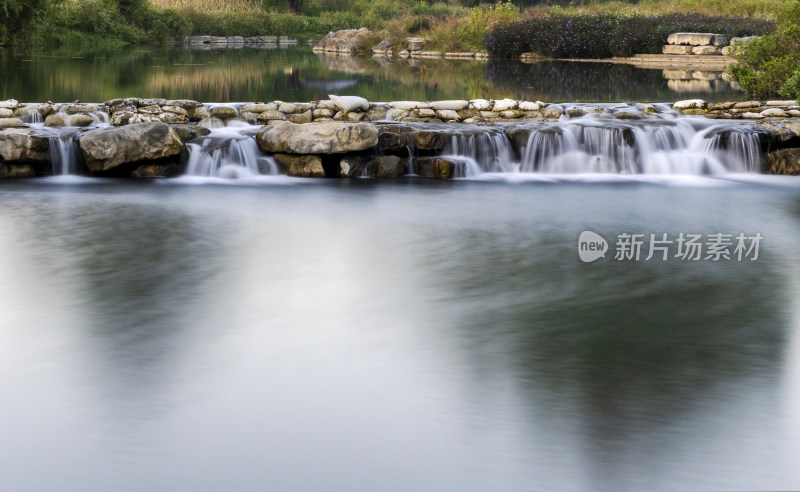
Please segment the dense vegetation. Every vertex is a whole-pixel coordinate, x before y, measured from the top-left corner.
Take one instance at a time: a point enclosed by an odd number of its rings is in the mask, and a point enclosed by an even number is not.
[[[707,29],[735,34],[756,34],[766,32],[770,25],[764,18],[774,18],[777,7],[797,0],[519,0],[495,3],[490,0],[58,0],[0,0],[0,42],[6,41],[104,45],[150,43],[192,34],[255,36],[262,34],[304,36],[321,35],[333,30],[366,27],[376,32],[376,38],[391,35],[398,39],[412,34],[427,37],[431,49],[457,50],[484,49],[488,46],[496,55],[511,56],[522,51],[539,51],[550,56],[605,56],[657,50],[663,33],[681,28],[689,30]],[[707,15],[721,13],[762,21],[724,20]],[[579,44],[576,48],[565,48],[566,43]]]
[[[779,16],[779,22],[774,33],[748,43],[741,48],[736,55],[738,63],[730,67],[729,71],[742,87],[757,98],[764,98],[775,95],[794,98],[800,101],[800,1],[795,1],[785,7]]]
[[[515,57],[526,51],[554,58],[606,58],[614,56],[630,56],[637,53],[659,53],[669,34],[676,32],[710,32],[726,34],[730,37],[770,33],[774,28],[774,22],[762,19],[719,17],[690,14],[671,14],[652,16],[628,16],[605,14],[570,15],[563,14],[550,17],[531,18],[512,23],[496,25],[486,39],[486,46],[491,55],[501,57]]]

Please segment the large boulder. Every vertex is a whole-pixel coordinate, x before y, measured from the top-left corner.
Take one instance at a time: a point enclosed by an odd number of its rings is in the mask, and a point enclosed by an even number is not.
[[[363,43],[368,38],[370,34],[369,30],[365,28],[355,29],[342,30],[335,32],[329,32],[312,50],[318,52],[347,53],[351,54],[360,51]]]
[[[183,145],[176,131],[164,122],[133,124],[115,128],[88,132],[80,138],[79,145],[83,156],[89,169],[93,173],[105,173],[119,166],[135,162],[156,160],[178,155],[183,149]]]
[[[49,137],[38,135],[31,129],[15,128],[10,128],[0,132],[0,160],[6,161],[25,162],[47,162],[49,159]]]
[[[362,151],[376,147],[378,141],[378,129],[376,125],[369,123],[335,122],[331,121],[300,124],[284,121],[273,121],[257,133],[257,141],[260,149],[265,152],[278,153],[307,154],[332,154]]]

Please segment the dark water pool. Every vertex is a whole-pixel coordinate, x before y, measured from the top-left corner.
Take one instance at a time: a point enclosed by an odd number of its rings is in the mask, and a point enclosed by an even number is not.
[[[0,48],[0,99],[14,98],[22,102],[71,101],[100,102],[119,97],[149,97],[186,98],[209,102],[260,101],[272,100],[303,101],[326,98],[329,93],[359,95],[373,101],[481,98],[506,98],[541,100],[552,102],[663,102],[700,97],[710,101],[744,99],[745,95],[723,80],[721,72],[644,69],[622,64],[565,62],[542,62],[531,64],[506,60],[483,62],[476,61],[377,59],[315,55],[308,46],[286,48],[190,51],[179,48],[134,48],[118,50],[79,50],[71,49],[18,51]]]

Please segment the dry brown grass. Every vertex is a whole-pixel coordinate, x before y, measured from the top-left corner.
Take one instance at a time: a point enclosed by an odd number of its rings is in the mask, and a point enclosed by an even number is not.
[[[149,0],[151,4],[157,8],[162,9],[172,8],[181,11],[222,11],[238,13],[244,13],[256,10],[260,11],[261,9],[259,0]]]

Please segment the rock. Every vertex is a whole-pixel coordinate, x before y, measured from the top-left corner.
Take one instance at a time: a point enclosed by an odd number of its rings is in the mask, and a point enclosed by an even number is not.
[[[437,112],[432,109],[422,108],[423,109],[418,109],[412,112],[412,116],[414,117],[423,118],[432,118],[436,117],[436,113]]]
[[[506,110],[501,112],[501,116],[506,119],[515,119],[521,117],[525,114],[524,112],[516,110]]]
[[[351,112],[349,113],[344,111],[340,111],[335,114],[333,119],[337,121],[350,121],[355,122],[362,121],[364,117],[364,113],[358,112]]]
[[[755,124],[754,128],[762,137],[762,141],[766,141],[771,145],[779,147],[800,146],[800,123],[796,120],[787,120],[765,119]]]
[[[556,104],[552,104],[547,106],[543,111],[542,109],[542,114],[544,118],[553,119],[557,119],[561,117],[565,112],[563,107]]]
[[[722,46],[728,44],[726,36],[721,34],[705,33],[673,33],[668,36],[667,41],[669,45],[682,45],[701,46],[705,45]]]
[[[800,175],[800,148],[787,148],[768,153],[768,174],[791,175]]]
[[[368,176],[367,169],[366,171],[367,157],[357,154],[353,155],[343,156],[340,161],[339,166],[339,175],[342,177],[357,177]]]
[[[258,115],[257,120],[259,122],[267,122],[275,120],[281,121],[285,120],[286,116],[285,114],[279,111],[275,110],[268,110]]]
[[[138,167],[131,173],[131,177],[140,178],[162,178],[175,177],[183,174],[185,168],[181,165],[176,163],[150,163]]]
[[[186,117],[188,120],[189,112],[185,109],[178,106],[164,106],[160,109],[164,112],[171,113],[182,116]]]
[[[284,173],[290,176],[299,177],[311,177],[324,178],[325,174],[321,158],[316,155],[302,155],[280,154],[274,154],[275,161]]]
[[[692,55],[721,55],[721,51],[719,47],[713,46],[697,46],[692,49]]]
[[[733,56],[733,53],[734,55],[736,47],[726,46],[721,49],[721,54],[724,56]]]
[[[128,163],[150,160],[155,160],[180,154],[183,149],[183,145],[176,131],[167,124],[158,122],[135,124],[109,129],[92,131],[85,134],[79,139],[79,145],[86,164],[92,173],[103,173]]]
[[[706,101],[699,99],[694,99],[690,100],[684,100],[675,102],[672,107],[676,110],[697,109],[706,109],[707,105]]]
[[[186,108],[189,114],[190,121],[197,122],[210,117],[210,113],[207,107],[203,106],[199,106],[191,109],[190,108]]]
[[[414,162],[414,172],[420,176],[441,179],[450,179],[454,177],[456,173],[456,164],[446,159],[438,157],[425,157],[421,158],[416,158]]]
[[[760,36],[747,36],[745,37],[735,37],[731,38],[730,43],[729,43],[731,47],[735,47],[740,46],[749,42],[760,38]]]
[[[63,104],[58,107],[58,111],[69,115],[82,114],[86,114],[96,112],[98,108],[96,106],[83,104]]]
[[[793,100],[769,100],[771,101],[766,101],[766,106],[770,106],[793,107],[797,105],[797,102]]]
[[[394,178],[402,176],[406,174],[407,170],[406,164],[397,156],[390,155],[378,157],[370,161],[367,165],[367,171],[371,177],[384,178]]]
[[[706,115],[708,110],[704,109],[685,109],[687,110],[682,110],[683,115]]]
[[[110,120],[110,123],[115,126],[126,125],[131,124],[140,123],[144,122],[142,115],[133,112],[125,111],[114,112]],[[52,115],[48,117],[48,120],[52,116],[59,116],[57,115]],[[50,126],[48,124],[46,119],[44,124]]]
[[[414,131],[411,126],[400,124],[377,124],[379,130],[378,141],[378,149],[385,153],[392,153],[405,152],[409,144],[411,135]]]
[[[289,121],[293,123],[300,124],[310,123],[313,121],[312,110],[307,111],[299,114],[294,114],[289,117]]]
[[[458,121],[461,119],[457,111],[453,110],[438,110],[435,114],[443,120],[448,121]]]
[[[0,118],[11,118],[15,116],[15,111],[10,109],[4,108],[0,108]]]
[[[735,109],[744,109],[757,108],[761,106],[761,103],[758,101],[742,101],[744,102],[739,102],[735,103],[734,108]]]
[[[469,108],[472,109],[482,111],[487,111],[491,110],[492,106],[492,102],[488,100],[484,99],[474,99],[469,101]]]
[[[211,108],[209,112],[210,116],[213,117],[225,119],[238,117],[239,115],[235,108],[228,106],[216,106]]]
[[[638,110],[645,113],[649,113],[656,114],[660,113],[660,110],[652,104],[639,103],[635,106],[637,110]]]
[[[28,127],[21,119],[14,117],[10,118],[0,118],[0,128],[7,128]]]
[[[198,125],[180,124],[174,124],[170,126],[176,131],[181,141],[186,142],[196,138],[208,135],[211,133],[209,129]]]
[[[759,113],[750,112],[746,112],[741,115],[742,118],[747,119],[752,119],[756,120],[759,119],[763,119],[764,117],[763,115]]]
[[[198,102],[199,101],[180,99],[182,100],[167,100],[163,106],[176,106],[186,110],[190,111],[202,106],[202,103]]]
[[[390,109],[387,113],[387,119],[394,121],[400,121],[410,115],[410,112],[408,111],[397,109]]]
[[[352,54],[361,51],[362,42],[371,34],[365,27],[360,29],[354,29],[342,30],[335,32],[329,32],[312,50],[316,52],[328,52]]]
[[[613,113],[613,116],[618,119],[641,119],[642,117],[641,113],[637,111],[630,109],[621,109],[623,110],[618,110]]]
[[[316,105],[316,109],[327,109],[335,111],[339,109],[333,101],[329,100],[319,100]]]
[[[386,106],[372,105],[365,115],[363,120],[370,121],[377,121],[386,120],[388,112]]]
[[[411,51],[421,51],[424,46],[425,41],[423,38],[409,37],[411,38],[406,38],[405,42],[406,50]]]
[[[68,123],[71,126],[87,126],[93,124],[94,120],[90,115],[86,114],[74,114],[69,116]]]
[[[465,100],[445,100],[443,101],[436,101],[431,103],[431,108],[438,111],[441,110],[447,110],[458,111],[468,108],[469,102]]]
[[[6,161],[27,162],[48,162],[50,158],[49,155],[49,137],[38,135],[33,130],[25,128],[10,128],[0,132],[0,160]]]
[[[770,108],[760,112],[760,114],[765,117],[786,117],[787,115],[786,111],[780,108]]]
[[[501,112],[509,110],[513,110],[517,109],[518,105],[516,100],[505,98],[507,99],[497,100],[494,102],[493,109],[494,112]]]
[[[692,46],[668,45],[664,45],[662,48],[662,53],[668,55],[690,55],[692,52]]]
[[[587,113],[580,107],[571,107],[566,110],[566,114],[571,118],[575,118],[584,116]]]
[[[278,104],[277,111],[286,114],[292,114],[300,112],[301,108],[297,104],[291,103],[279,102]]]
[[[370,149],[376,146],[378,142],[378,129],[375,125],[370,123],[316,122],[304,125],[300,125],[289,122],[274,121],[268,126],[261,129],[256,136],[261,151],[279,153],[310,154],[326,154],[354,152]]]
[[[386,54],[391,51],[396,40],[394,37],[389,36],[389,37],[384,38],[381,42],[376,45],[372,47],[372,53],[377,54]]]
[[[539,102],[520,101],[518,106],[521,111],[539,111],[542,107]]]
[[[20,104],[17,100],[13,99],[9,99],[4,101],[0,101],[0,109],[7,109],[14,110],[19,108]]]
[[[336,113],[336,111],[329,109],[315,109],[313,110],[312,111],[312,117],[316,119],[317,118],[332,118]]]
[[[343,96],[329,95],[330,100],[340,109],[345,112],[363,111],[367,111],[371,104],[364,98],[356,96]]]
[[[240,112],[255,113],[259,114],[268,111],[278,109],[274,103],[267,104],[261,103],[257,103],[255,104],[246,104],[240,107]]]

